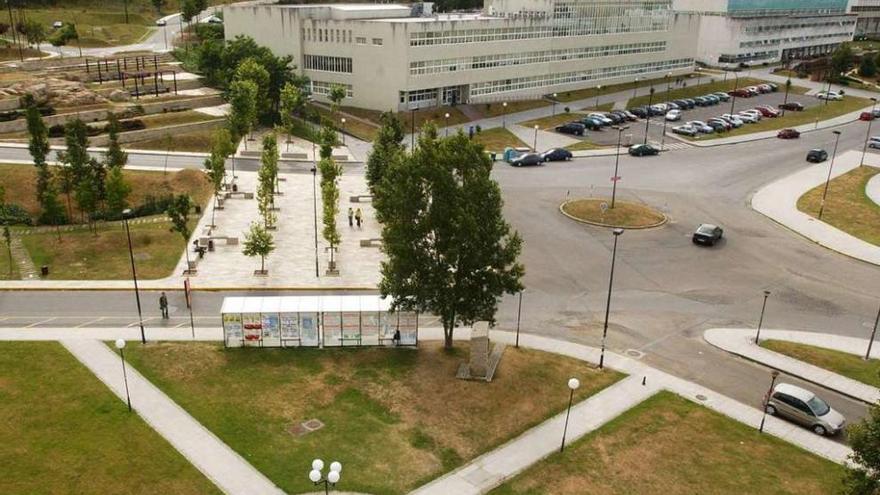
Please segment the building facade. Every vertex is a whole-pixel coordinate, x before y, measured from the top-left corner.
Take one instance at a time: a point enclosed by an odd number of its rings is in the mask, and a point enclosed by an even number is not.
[[[809,58],[830,53],[843,42],[852,40],[856,25],[857,14],[848,12],[848,0],[674,0],[674,7],[677,12],[691,14],[700,18],[697,59],[702,64],[727,68]]]
[[[407,5],[377,4],[283,5],[262,1],[224,6],[226,38],[244,34],[281,55],[291,55],[300,72],[310,78],[312,95],[323,99],[333,85],[345,86],[348,96],[345,105],[377,110],[401,110],[449,104],[495,102],[540,98],[553,93],[649,78],[673,77],[693,71],[696,52],[694,35],[699,26],[699,17],[674,13],[671,0],[488,0],[480,13],[434,14],[430,3]]]
[[[880,0],[850,0],[850,12],[857,15],[857,22],[855,32],[855,37],[866,37],[873,38],[880,37]]]

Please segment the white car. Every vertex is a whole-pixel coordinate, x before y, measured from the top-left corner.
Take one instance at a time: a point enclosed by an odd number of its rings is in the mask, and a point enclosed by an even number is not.
[[[747,109],[749,110],[744,110],[740,112],[740,115],[751,115],[760,120],[762,119],[763,115],[760,111],[753,109]]]
[[[818,98],[824,100],[838,101],[843,99],[843,95],[837,92],[833,91],[821,91],[815,96]]]
[[[686,135],[691,137],[695,136],[700,132],[695,128],[688,125],[683,125],[679,126],[673,127],[672,132],[676,134]]]
[[[154,23],[158,26],[161,27],[166,26],[167,22],[164,18],[163,19],[159,19]]]
[[[721,117],[722,119],[727,121],[732,124],[736,129],[744,125],[744,121],[737,116],[732,114],[723,114]]]
[[[874,136],[869,139],[867,144],[869,148],[871,148],[880,149],[880,136]]]
[[[741,112],[735,115],[745,123],[756,123],[761,119],[757,116],[753,114]]]
[[[654,108],[661,112],[665,112],[670,109],[669,108],[665,103],[660,103],[652,105],[652,108]]]
[[[675,109],[668,111],[665,116],[666,121],[677,121],[681,119],[682,114],[681,110]]]
[[[63,27],[63,22],[61,21],[54,21],[52,25],[53,29],[59,29]]]
[[[599,113],[594,113],[596,112],[588,114],[588,117],[596,119],[603,123],[605,125],[609,125],[613,124],[614,121],[604,115],[605,114]]]
[[[714,128],[701,121],[689,121],[685,125],[695,128],[699,132],[708,134],[714,132]]]

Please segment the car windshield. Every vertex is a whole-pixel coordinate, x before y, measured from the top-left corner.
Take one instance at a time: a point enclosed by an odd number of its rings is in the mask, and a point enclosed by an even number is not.
[[[818,416],[823,416],[829,412],[830,408],[828,404],[818,397],[814,395],[807,403],[812,411]]]
[[[714,231],[715,226],[706,225],[702,225],[698,228],[697,232],[703,234],[712,234]]]

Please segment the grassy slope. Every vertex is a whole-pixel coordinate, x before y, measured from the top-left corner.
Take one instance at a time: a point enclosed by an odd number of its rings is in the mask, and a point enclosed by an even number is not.
[[[754,429],[667,392],[661,392],[578,441],[563,453],[555,453],[493,491],[493,495],[534,495],[543,494],[566,495],[689,495],[756,494],[825,495],[838,492],[843,468],[769,435],[762,435]]]
[[[865,186],[869,179],[880,172],[877,168],[862,166],[834,179],[830,182],[822,219],[825,222],[841,230],[872,244],[880,246],[880,207],[865,195]],[[809,191],[799,198],[797,205],[799,210],[814,217],[818,217],[824,187],[824,183]]]
[[[586,397],[620,378],[618,374],[591,370],[577,360],[508,347],[492,384],[455,380],[456,367],[467,357],[459,350],[445,353],[438,344],[422,344],[419,349],[357,349],[333,350],[223,349],[221,345],[197,343],[170,343],[136,347],[127,353],[136,368],[285,491],[296,493],[315,490],[303,474],[313,458],[342,461],[344,490],[377,494],[403,493],[485,451],[563,409],[568,399],[566,380],[573,375],[583,380],[576,398]],[[322,429],[301,436],[288,431],[294,426],[313,418],[326,424]]]
[[[851,354],[813,346],[789,342],[773,340],[761,341],[761,346],[774,351],[834,372],[850,378],[880,388],[880,360],[873,359],[866,361],[860,357]]]
[[[164,137],[143,141],[134,142],[122,145],[128,149],[153,150],[159,150],[164,151],[168,150],[190,152],[210,152],[214,136],[215,130],[205,130],[183,133],[178,133]]]
[[[57,343],[7,342],[0,345],[0,437],[0,460],[4,473],[0,478],[0,494],[41,494],[108,494],[112,493],[141,494],[167,493],[182,494],[215,494],[220,492],[135,413],[129,413],[124,403],[115,396],[94,376]]]
[[[504,128],[499,127],[485,130],[475,134],[473,139],[484,146],[487,151],[499,153],[503,152],[506,147],[511,147],[516,148],[529,146],[508,130]]]

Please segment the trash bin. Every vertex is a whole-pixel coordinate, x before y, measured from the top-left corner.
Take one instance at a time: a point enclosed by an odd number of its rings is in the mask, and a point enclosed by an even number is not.
[[[201,206],[199,205],[195,205],[194,210],[196,215],[201,214]]]
[[[490,157],[493,163],[494,162],[496,161],[496,154],[495,152],[491,152],[490,155]]]
[[[213,252],[214,250],[214,243],[213,239],[209,239],[208,242],[208,250],[209,252]]]
[[[49,266],[47,265],[42,265],[41,268],[41,276],[45,277],[49,275]]]
[[[238,190],[237,184],[233,183],[232,186],[232,192],[237,192]]]
[[[202,259],[204,257],[205,253],[205,248],[203,247],[199,247],[198,249],[198,253],[199,259]]]

